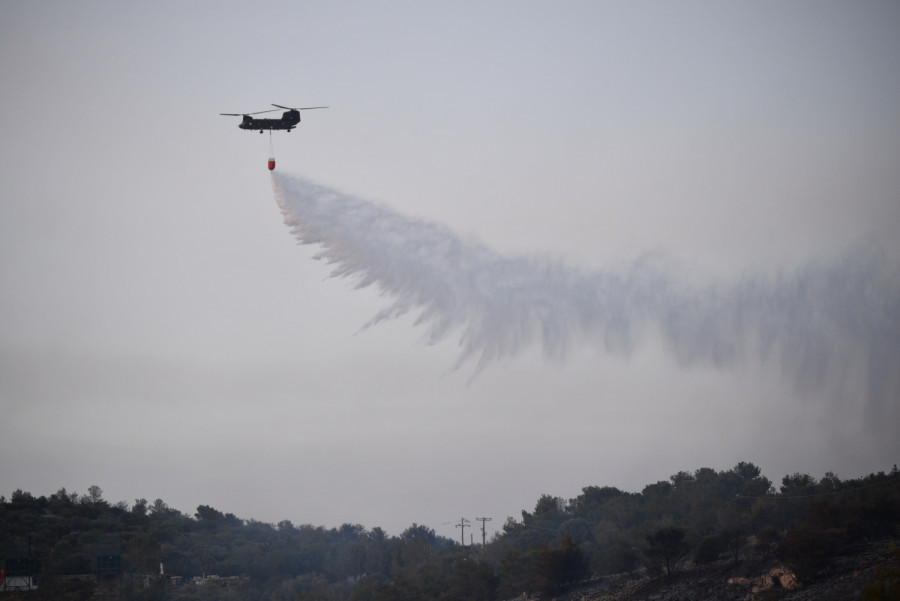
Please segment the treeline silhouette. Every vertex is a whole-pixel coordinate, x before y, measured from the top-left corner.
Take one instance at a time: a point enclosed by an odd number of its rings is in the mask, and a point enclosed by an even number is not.
[[[813,582],[827,567],[831,557],[867,540],[900,537],[900,472],[896,469],[845,481],[830,472],[820,479],[800,473],[785,476],[777,490],[753,463],[742,462],[726,472],[707,468],[679,472],[634,494],[606,486],[587,486],[573,500],[544,494],[520,519],[509,517],[486,545],[463,546],[415,522],[398,536],[352,523],[333,528],[246,520],[203,504],[190,516],[168,506],[163,500],[109,503],[96,485],[84,495],[62,489],[46,497],[16,489],[8,499],[0,496],[0,543],[6,588],[37,588],[9,595],[45,599],[91,599],[112,588],[120,599],[222,599],[347,601],[390,600],[491,601],[531,593],[552,595],[592,578],[635,571],[665,577],[689,561],[698,564],[775,560],[787,564],[802,582]]]

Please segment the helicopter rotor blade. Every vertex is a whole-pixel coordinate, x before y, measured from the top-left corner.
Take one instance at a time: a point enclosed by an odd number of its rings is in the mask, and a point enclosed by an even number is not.
[[[326,106],[308,107],[296,108],[292,107],[288,107],[272,103],[274,104],[272,105],[282,109],[289,110],[310,110],[315,109],[330,108]]]
[[[235,113],[220,113],[220,115],[231,116],[244,116],[253,115],[271,112],[276,112],[276,109],[270,109],[270,110],[248,113],[243,113],[239,114]]]

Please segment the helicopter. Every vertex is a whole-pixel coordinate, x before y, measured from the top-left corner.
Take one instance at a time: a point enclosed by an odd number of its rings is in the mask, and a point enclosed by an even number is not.
[[[278,108],[252,113],[237,114],[229,113],[222,113],[219,115],[230,116],[242,116],[242,121],[237,127],[248,130],[258,130],[261,134],[265,130],[287,130],[289,133],[301,120],[300,111],[304,110],[323,109],[329,107],[323,106],[295,108],[274,104],[271,105]],[[279,109],[284,109],[285,111],[280,119],[272,118],[255,118],[252,116],[265,113],[275,112]]]

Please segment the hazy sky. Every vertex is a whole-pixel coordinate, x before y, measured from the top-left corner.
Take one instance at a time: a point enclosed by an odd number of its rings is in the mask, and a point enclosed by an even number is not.
[[[833,266],[862,245],[876,248],[892,275],[900,261],[900,8],[896,2],[759,2],[743,5],[708,2],[24,2],[0,0],[0,495],[22,488],[36,495],[100,485],[109,501],[160,498],[188,514],[204,503],[243,518],[334,526],[351,521],[397,534],[415,521],[456,539],[458,518],[492,517],[494,530],[546,493],[571,499],[589,484],[633,490],[681,471],[753,461],[774,481],[791,472],[854,477],[889,468],[900,459],[898,389],[874,397],[850,384],[812,393],[796,386],[778,360],[687,364],[651,336],[627,355],[576,343],[563,359],[547,359],[539,343],[492,364],[472,381],[472,362],[455,371],[461,330],[431,345],[413,313],[360,330],[394,299],[329,275],[335,266],[312,260],[320,248],[297,245],[275,200],[267,164],[269,136],[237,129],[239,119],[218,113],[266,110],[270,104],[331,107],[305,113],[298,129],[273,135],[278,168],[447,231],[502,257],[544,257],[581,273],[619,273],[644,256],[662,261],[675,278],[703,290],[738,282],[792,277],[806,265]],[[862,341],[885,349],[882,370],[900,373],[897,321],[871,319]],[[896,318],[900,299],[890,295],[875,300]]]

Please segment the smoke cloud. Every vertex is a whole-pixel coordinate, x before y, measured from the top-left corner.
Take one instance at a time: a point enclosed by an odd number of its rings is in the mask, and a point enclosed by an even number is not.
[[[358,288],[374,286],[391,301],[364,326],[413,312],[431,344],[458,334],[461,351],[456,368],[474,359],[474,376],[491,363],[538,344],[547,357],[561,361],[575,347],[592,344],[609,353],[628,354],[650,340],[659,341],[682,366],[706,364],[729,369],[752,359],[780,366],[785,377],[802,393],[865,402],[871,413],[900,401],[900,271],[877,246],[859,247],[828,263],[816,263],[776,276],[745,277],[734,283],[691,284],[658,257],[645,257],[618,271],[581,271],[548,256],[504,256],[443,226],[400,215],[386,207],[308,181],[275,172],[272,187],[286,223],[299,243],[318,245],[321,250],[315,257],[333,265],[332,276],[351,279]]]

